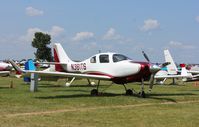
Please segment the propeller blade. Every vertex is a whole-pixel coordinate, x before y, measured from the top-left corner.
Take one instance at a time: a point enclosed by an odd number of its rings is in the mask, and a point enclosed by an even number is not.
[[[150,60],[147,55],[143,50],[142,53],[145,58],[149,63],[150,61]]]
[[[170,62],[166,62],[162,64],[161,63],[161,67],[165,67],[170,64],[172,64]]]

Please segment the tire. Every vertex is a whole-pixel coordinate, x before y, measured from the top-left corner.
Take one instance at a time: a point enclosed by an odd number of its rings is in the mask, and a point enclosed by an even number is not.
[[[129,90],[126,90],[126,95],[133,95],[133,91],[131,89],[127,89]]]
[[[146,97],[146,95],[144,91],[141,91],[140,94],[141,97],[144,98]]]
[[[97,89],[93,89],[92,91],[91,89],[91,96],[97,96],[98,94],[98,90]]]

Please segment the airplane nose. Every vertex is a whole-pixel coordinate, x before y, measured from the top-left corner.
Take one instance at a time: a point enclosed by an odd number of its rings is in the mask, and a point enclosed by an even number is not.
[[[141,64],[141,72],[144,74],[149,74],[150,72],[150,68],[148,64]]]

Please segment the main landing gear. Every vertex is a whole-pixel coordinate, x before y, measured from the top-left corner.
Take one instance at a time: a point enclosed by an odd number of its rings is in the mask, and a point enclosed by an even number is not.
[[[144,91],[144,80],[142,77],[141,84],[141,90],[138,94],[140,97],[145,98],[146,96],[146,95]],[[133,90],[129,89],[126,88],[125,84],[121,84],[124,86],[126,93],[126,95],[130,96],[131,95],[135,94],[137,93]]]
[[[145,92],[144,91],[144,80],[142,77],[141,82],[141,90],[138,94],[140,97],[145,98],[146,96]],[[91,90],[91,94],[90,92],[91,96],[98,96],[99,95],[98,88],[99,90],[100,80],[98,80],[97,87],[96,89]],[[125,85],[126,84],[121,84],[124,86],[126,93],[126,95],[130,96],[136,94],[136,92],[135,91],[131,89],[127,89]]]
[[[141,92],[140,90],[139,95],[143,98],[147,97],[146,96],[146,95],[144,91],[144,79],[142,77],[141,82]]]
[[[97,89],[95,89],[91,90],[91,96],[95,96],[99,95],[98,88],[99,88],[100,80],[98,80]]]
[[[126,88],[125,84],[121,84],[124,86],[126,92],[126,96],[127,94],[128,96],[133,95],[133,90],[129,89]]]

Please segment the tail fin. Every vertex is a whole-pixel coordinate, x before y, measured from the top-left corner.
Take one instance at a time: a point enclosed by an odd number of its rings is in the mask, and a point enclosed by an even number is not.
[[[54,52],[54,56],[55,62],[62,63],[68,64],[67,63],[72,62],[72,61],[68,56],[64,50],[61,44],[59,43],[55,43],[53,47]],[[64,70],[61,64],[55,64],[55,70],[58,71],[63,71]]]
[[[177,74],[178,71],[176,66],[170,53],[169,50],[164,50],[165,60],[165,62],[169,62],[171,64],[167,65],[168,74],[172,75]]]
[[[181,70],[181,76],[186,76],[184,77],[189,76],[187,71],[186,66],[185,64],[180,64]]]

